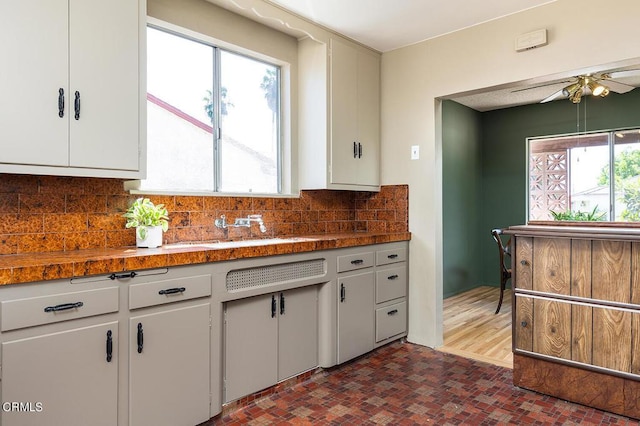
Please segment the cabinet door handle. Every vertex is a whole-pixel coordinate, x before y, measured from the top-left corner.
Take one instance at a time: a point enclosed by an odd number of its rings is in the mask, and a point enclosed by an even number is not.
[[[112,358],[113,342],[112,344],[112,331],[108,329],[107,333],[106,348],[106,360],[107,362],[111,362]]]
[[[392,310],[388,312],[387,311],[387,315],[392,316],[398,313],[398,310],[396,309],[394,309]]]
[[[363,263],[365,262],[361,259],[356,259],[349,262],[353,265],[358,265]]]
[[[341,303],[345,301],[346,295],[346,290],[344,284],[341,284],[340,293],[340,301]]]
[[[272,295],[271,308],[271,318],[275,318],[277,310],[277,305],[275,295]]]
[[[76,302],[74,303],[69,303],[46,307],[44,308],[44,312],[56,312],[61,311],[68,310],[81,307],[83,306],[83,302]]]
[[[391,254],[386,257],[389,259],[394,259],[398,258],[398,254]]]
[[[396,274],[388,276],[388,278],[386,279],[390,280],[394,280],[398,278],[399,276]]]
[[[143,349],[143,328],[142,323],[138,323],[137,328],[137,349],[138,353],[142,353]]]
[[[109,277],[111,280],[129,278],[133,278],[138,275],[137,274],[136,272],[132,271],[132,272],[120,274],[112,273]]]
[[[362,157],[362,153],[363,149],[362,148],[362,144],[358,142],[358,158],[361,158]]]
[[[59,88],[58,104],[59,116],[61,118],[65,117],[64,116],[64,90],[63,88]]]
[[[523,260],[525,259],[521,260],[520,264],[523,266],[526,266],[528,264],[527,260]]]
[[[186,291],[186,288],[182,287],[178,288],[171,288],[158,291],[159,295],[168,295],[178,293],[182,293]]]
[[[280,314],[283,315],[285,314],[285,297],[283,293],[281,291],[280,296]]]
[[[357,144],[354,140],[353,145],[353,157],[356,158],[357,158],[358,152]]]
[[[75,120],[79,120],[80,116],[80,110],[81,106],[80,101],[80,92],[76,90],[75,95],[74,105],[75,115]]]

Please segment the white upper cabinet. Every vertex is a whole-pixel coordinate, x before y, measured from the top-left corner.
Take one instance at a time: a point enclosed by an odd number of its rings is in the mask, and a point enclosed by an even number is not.
[[[128,0],[41,0],[25,2],[16,0],[0,2],[0,53],[5,64],[0,81],[0,172],[109,177],[142,177],[144,144],[144,64],[141,60],[144,50],[145,2]]]
[[[379,190],[380,116],[380,55],[363,47],[333,38],[328,46],[308,39],[299,42],[299,52],[300,107],[299,114],[299,166],[300,188],[305,189],[344,189],[374,191]]]

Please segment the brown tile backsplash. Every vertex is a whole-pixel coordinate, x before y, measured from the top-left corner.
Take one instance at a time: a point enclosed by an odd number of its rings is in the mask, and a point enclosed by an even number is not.
[[[356,232],[408,232],[408,185],[392,185],[382,187],[380,192],[364,192],[321,190],[302,191],[299,198],[178,196],[156,195],[147,196],[156,204],[163,203],[169,211],[170,227],[164,235],[165,243],[218,240],[228,240],[310,234],[330,234]],[[121,215],[137,196],[123,190],[123,180],[93,178],[0,174],[0,254],[11,254],[130,246],[135,245],[135,230],[124,228],[125,220]],[[266,234],[260,233],[257,225],[247,228],[231,228],[226,231],[214,227],[214,219],[224,214],[230,223],[237,217],[245,217],[249,214],[262,214],[267,230]]]

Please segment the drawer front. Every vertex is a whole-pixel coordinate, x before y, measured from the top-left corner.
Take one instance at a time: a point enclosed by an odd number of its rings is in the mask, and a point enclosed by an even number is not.
[[[379,342],[399,334],[405,333],[407,329],[407,321],[406,302],[402,302],[387,307],[376,309],[376,342]]]
[[[406,266],[376,271],[376,303],[380,303],[406,296],[407,290],[407,277]]]
[[[33,326],[46,324],[104,314],[119,311],[118,287],[108,287],[108,288],[89,290],[37,297],[4,301],[0,302],[1,316],[1,330],[6,331]]]
[[[136,284],[129,285],[129,309],[135,309],[187,300],[203,297],[211,296],[212,279],[210,274],[197,276],[171,279],[167,280]]]
[[[374,266],[374,252],[364,252],[358,254],[339,256],[337,258],[337,272],[343,272],[365,268]]]
[[[391,250],[382,250],[376,252],[376,265],[382,265],[399,262],[405,262],[407,257],[405,248],[398,248]]]

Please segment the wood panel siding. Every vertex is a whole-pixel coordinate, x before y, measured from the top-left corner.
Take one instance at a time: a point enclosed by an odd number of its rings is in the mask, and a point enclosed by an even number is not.
[[[593,336],[592,332],[593,322],[593,308],[587,306],[571,305],[571,359],[578,362],[582,362],[588,364],[592,364],[592,358]]]
[[[571,305],[567,303],[541,299],[535,299],[533,302],[533,351],[542,354],[556,357],[564,359],[571,359]]]
[[[571,252],[569,239],[547,238],[535,238],[533,249],[533,258],[536,260],[533,263],[533,290],[557,294],[570,295],[570,280]]]
[[[631,281],[631,243],[623,241],[616,241],[594,240],[592,251],[593,264],[592,273],[592,297],[595,299],[628,303],[630,302]]]
[[[530,290],[533,288],[532,266],[533,260],[533,238],[525,237],[520,237],[515,241],[516,253],[515,262],[511,263],[515,269],[516,280],[514,282],[514,287]]]
[[[620,310],[605,308],[593,308],[593,365],[595,365],[623,372],[630,372],[631,368],[631,325],[632,313]]]
[[[514,320],[514,347],[518,349],[529,351],[533,350],[533,298],[518,295],[515,299],[516,303],[516,308]]]
[[[591,297],[592,277],[592,245],[590,240],[572,239],[571,242],[571,295],[582,297]]]

